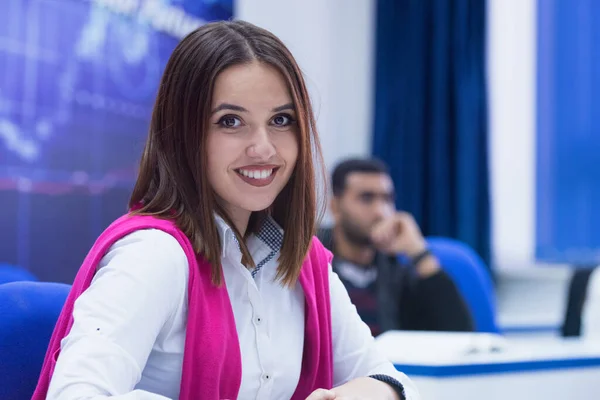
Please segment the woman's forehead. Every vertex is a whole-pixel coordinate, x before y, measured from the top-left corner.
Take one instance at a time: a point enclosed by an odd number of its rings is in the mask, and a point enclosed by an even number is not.
[[[226,69],[218,76],[214,86],[213,96],[213,108],[224,102],[240,106],[249,109],[248,107],[265,108],[271,109],[291,102],[292,100],[285,78],[277,69],[269,65],[260,63],[252,63],[232,66]]]

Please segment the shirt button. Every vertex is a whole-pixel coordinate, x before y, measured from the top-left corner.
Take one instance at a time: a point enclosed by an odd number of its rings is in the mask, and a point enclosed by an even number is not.
[[[267,381],[271,379],[271,375],[269,373],[265,373],[264,375],[263,373],[263,380]]]
[[[258,316],[256,317],[255,318],[255,322],[258,326],[259,325],[263,322],[262,317]]]

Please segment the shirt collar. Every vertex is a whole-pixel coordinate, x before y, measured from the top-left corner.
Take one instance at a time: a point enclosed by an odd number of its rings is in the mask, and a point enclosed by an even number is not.
[[[263,221],[261,227],[255,235],[259,239],[267,245],[272,251],[276,252],[280,251],[283,243],[284,231],[271,216],[267,216]]]
[[[263,221],[258,231],[254,235],[262,242],[269,247],[272,252],[280,252],[283,243],[284,231],[271,216],[267,216]],[[239,243],[232,229],[222,217],[217,214],[214,214],[216,223],[222,246],[222,256],[224,256],[228,247],[234,244],[239,250],[240,248]]]

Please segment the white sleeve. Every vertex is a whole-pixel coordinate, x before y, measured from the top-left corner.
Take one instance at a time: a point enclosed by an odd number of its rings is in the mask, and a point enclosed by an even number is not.
[[[58,400],[111,398],[125,400],[165,400],[163,396],[133,389],[137,384],[158,335],[184,299],[187,290],[188,264],[184,251],[174,237],[158,230],[141,230],[133,233],[116,242],[103,258],[90,286],[75,302],[73,314],[74,324],[69,334],[61,341],[61,351],[51,381],[47,398]]]
[[[354,305],[352,304],[346,289],[336,273],[329,267],[330,293],[331,301],[334,373],[334,387],[341,385],[353,379],[378,374],[388,375],[398,380],[404,387],[407,400],[418,400],[420,397],[413,382],[404,374],[396,370],[392,363],[378,350],[369,328],[361,319]]]

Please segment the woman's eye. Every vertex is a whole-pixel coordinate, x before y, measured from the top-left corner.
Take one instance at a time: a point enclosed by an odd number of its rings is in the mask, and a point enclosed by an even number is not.
[[[219,120],[218,124],[226,128],[236,128],[240,126],[242,124],[240,119],[236,117],[232,116],[224,116]]]
[[[272,124],[278,127],[284,127],[289,125],[293,123],[294,121],[291,116],[287,115],[278,115],[272,119]]]

